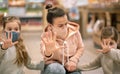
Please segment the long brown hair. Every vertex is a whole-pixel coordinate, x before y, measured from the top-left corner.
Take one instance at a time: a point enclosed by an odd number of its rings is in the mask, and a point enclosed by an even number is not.
[[[24,65],[22,64],[27,64],[28,60],[28,54],[26,50],[25,45],[24,45],[22,37],[20,36],[18,40],[18,43],[15,45],[16,49],[16,59],[15,63],[19,66]],[[4,20],[2,22],[3,26],[3,31],[5,28],[7,23],[15,21],[15,22],[19,24],[19,28],[21,31],[21,23],[19,19],[20,18],[18,18],[14,16],[9,16],[2,19]]]

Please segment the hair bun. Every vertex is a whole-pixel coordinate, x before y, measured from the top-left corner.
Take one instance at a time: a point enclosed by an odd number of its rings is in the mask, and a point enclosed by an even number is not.
[[[46,7],[46,9],[48,9],[52,8],[52,4],[47,4]]]

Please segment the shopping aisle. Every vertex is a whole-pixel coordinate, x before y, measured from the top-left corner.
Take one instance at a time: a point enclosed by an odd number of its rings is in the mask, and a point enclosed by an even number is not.
[[[24,40],[26,45],[28,49],[28,52],[33,61],[38,61],[39,62],[41,56],[40,55],[40,49],[39,51],[40,47],[40,36],[41,32],[24,32],[23,34],[22,32]],[[40,74],[40,71],[34,70],[29,70],[25,68],[25,74]]]
[[[94,48],[94,47],[93,43],[92,38],[88,38],[90,39],[83,40],[83,41],[85,45],[85,51],[83,55],[80,59],[80,64],[85,63],[87,63],[95,59],[95,57],[99,54],[96,50],[98,49]],[[83,74],[103,74],[102,68],[98,69],[90,71],[85,71],[81,73]]]
[[[40,55],[40,36],[42,32],[41,31],[39,32],[23,32],[23,37],[26,45],[28,49],[29,54],[33,61],[39,61],[41,53]],[[95,48],[93,46],[92,39],[85,39],[87,40],[83,40],[85,45],[85,51],[83,55],[80,60],[81,62],[79,63],[83,63],[88,62],[95,58],[97,54],[95,51]],[[100,69],[96,69],[98,70],[84,72],[81,74],[103,74],[102,70]],[[29,70],[25,68],[25,74],[40,74],[40,71],[30,70]]]

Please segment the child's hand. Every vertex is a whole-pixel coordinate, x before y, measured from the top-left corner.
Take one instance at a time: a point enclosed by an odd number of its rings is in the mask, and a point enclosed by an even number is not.
[[[104,41],[102,42],[101,43],[102,49],[98,50],[98,52],[107,53],[111,50],[111,43],[110,45],[111,41],[102,40]]]
[[[12,40],[12,35],[9,35],[8,38],[4,38],[4,40],[1,36],[0,39],[3,43],[2,45],[2,49],[7,49],[12,46],[18,43],[18,41],[17,41],[13,43]],[[4,35],[4,37],[5,37],[5,36]]]
[[[70,72],[74,71],[78,68],[77,67],[76,63],[75,63],[71,61],[70,61],[65,64],[65,68]]]
[[[4,41],[3,40],[1,36],[0,37],[0,42]]]
[[[62,48],[64,47],[56,47],[56,35],[50,31],[48,32],[46,32],[41,38],[43,42],[45,45],[45,49],[47,50],[46,53],[48,55],[52,55],[50,54],[57,50]]]

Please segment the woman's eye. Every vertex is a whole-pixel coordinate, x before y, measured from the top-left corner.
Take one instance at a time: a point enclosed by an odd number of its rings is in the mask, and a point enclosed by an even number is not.
[[[63,25],[58,26],[61,27],[63,27]]]

